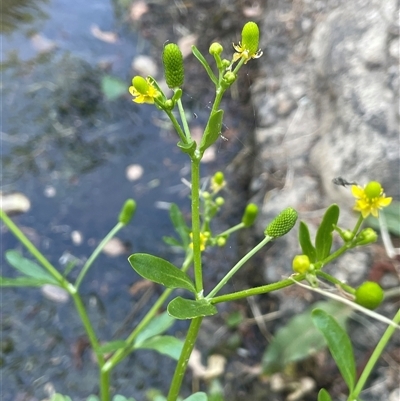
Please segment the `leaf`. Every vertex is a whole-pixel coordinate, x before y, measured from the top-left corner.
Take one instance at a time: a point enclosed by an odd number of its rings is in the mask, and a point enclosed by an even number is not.
[[[170,316],[167,312],[163,312],[163,313],[153,318],[150,322],[138,335],[135,342],[135,346],[139,345],[143,342],[154,336],[158,335],[164,332],[172,326],[175,321],[175,319]]]
[[[182,242],[185,249],[189,244],[189,235],[190,229],[187,225],[183,215],[179,208],[176,204],[172,203],[169,212],[170,218],[173,225],[176,231],[179,235],[182,241]]]
[[[218,110],[213,112],[212,112],[206,127],[201,141],[199,150],[201,154],[217,140],[221,132],[223,116],[225,111],[221,110]]]
[[[172,316],[177,319],[191,319],[196,317],[205,316],[209,316],[213,315],[217,313],[217,308],[213,305],[206,299],[194,300],[185,299],[181,297],[177,297],[170,302],[167,307],[168,313]]]
[[[40,287],[46,284],[49,284],[47,280],[36,279],[31,277],[18,277],[14,278],[2,277],[0,275],[0,287]]]
[[[59,285],[58,281],[52,276],[44,269],[40,266],[28,259],[24,258],[18,251],[12,250],[8,250],[5,255],[6,259],[10,265],[20,272],[25,275],[42,281],[42,284],[50,284]]]
[[[332,401],[332,400],[329,394],[326,389],[321,389],[318,394],[318,401]]]
[[[201,53],[197,48],[197,47],[193,45],[192,48],[192,52],[193,54],[199,61],[203,66],[208,74],[212,82],[216,85],[218,84],[218,81],[212,70],[210,66],[204,57]]]
[[[167,236],[163,236],[162,238],[165,244],[172,246],[182,247],[182,243],[177,240],[176,238]]]
[[[121,395],[117,395],[119,394],[115,395],[114,394],[113,401],[137,401],[132,397],[126,398],[125,396]]]
[[[316,261],[316,252],[315,248],[312,244],[309,231],[307,224],[302,221],[301,220],[299,227],[299,242],[302,249],[303,254],[308,256],[309,259],[312,264]]]
[[[114,352],[118,350],[118,349],[125,348],[127,345],[126,341],[122,340],[114,340],[116,341],[111,341],[99,347],[96,351],[97,354],[104,354]]]
[[[191,143],[186,144],[180,141],[177,144],[177,145],[182,151],[182,152],[186,153],[190,155],[193,155],[196,149],[197,145],[198,144],[194,141],[190,142]]]
[[[316,258],[318,262],[326,258],[330,254],[331,246],[332,246],[334,226],[337,225],[338,220],[340,211],[338,205],[332,204],[326,211],[324,215],[323,219],[317,231],[315,242],[316,254]]]
[[[116,99],[122,95],[127,94],[128,90],[128,87],[126,83],[120,79],[109,75],[102,76],[101,85],[102,94],[103,93],[107,100],[111,101]]]
[[[263,356],[263,370],[267,373],[272,373],[283,370],[289,363],[302,360],[317,352],[326,346],[324,338],[313,324],[311,316],[312,309],[316,307],[320,308],[337,317],[341,324],[344,325],[346,320],[352,312],[351,308],[339,302],[325,301],[321,301],[299,314],[290,319],[288,323],[277,331],[274,338],[266,350]]]
[[[313,324],[322,332],[328,345],[330,351],[348,387],[350,394],[354,389],[356,377],[356,372],[353,349],[351,342],[346,332],[333,317],[325,311],[320,309],[315,309],[312,313]]]
[[[206,393],[202,392],[197,392],[184,399],[183,401],[208,401],[208,397],[207,397]]]
[[[99,398],[98,397],[94,395],[90,395],[86,400],[87,401],[99,401]]]
[[[175,337],[171,336],[163,335],[165,336],[155,336],[144,341],[138,345],[135,344],[133,348],[136,349],[149,349],[154,350],[160,353],[168,356],[173,359],[178,360],[180,356],[183,346],[183,342]]]
[[[152,255],[139,253],[131,255],[128,259],[131,265],[136,272],[144,278],[163,285],[168,288],[181,288],[186,289],[195,294],[196,292],[194,285],[189,276],[171,263],[161,258]]]
[[[51,401],[72,401],[70,397],[68,396],[63,395],[58,393],[56,393],[52,395]]]

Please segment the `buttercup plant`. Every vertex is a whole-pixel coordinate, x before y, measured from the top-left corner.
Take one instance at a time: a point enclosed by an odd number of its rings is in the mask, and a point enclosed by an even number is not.
[[[259,27],[252,21],[244,25],[240,42],[233,45],[235,52],[230,59],[221,58],[223,47],[218,43],[211,44],[209,51],[215,62],[214,70],[196,47],[192,47],[193,53],[203,67],[215,88],[215,96],[201,140],[197,142],[192,138],[182,101],[184,78],[183,58],[179,47],[173,43],[166,44],[162,57],[167,85],[172,91],[172,96],[168,98],[153,77],[135,76],[129,89],[133,102],[152,104],[167,114],[179,139],[177,145],[191,160],[191,224],[188,225],[178,207],[173,204],[169,214],[178,237],[165,237],[164,241],[169,245],[180,248],[184,254],[183,264],[179,267],[155,255],[136,253],[128,258],[130,265],[142,277],[165,287],[164,291],[127,338],[101,344],[87,313],[79,291],[89,269],[107,242],[131,221],[136,209],[135,200],[127,200],[120,213],[117,224],[100,243],[74,280],[70,279],[70,272],[60,273],[29,240],[4,212],[0,211],[1,219],[39,264],[30,261],[15,251],[7,251],[6,260],[23,275],[16,278],[1,278],[1,286],[39,286],[50,284],[63,288],[71,295],[91,345],[98,358],[99,378],[99,396],[101,401],[110,401],[111,372],[120,362],[137,349],[152,349],[178,360],[167,397],[160,396],[159,400],[176,401],[180,394],[182,383],[203,319],[218,313],[217,304],[278,290],[307,280],[315,288],[321,279],[337,286],[358,304],[370,309],[378,307],[385,295],[377,283],[365,283],[355,289],[323,271],[324,267],[350,249],[374,242],[378,236],[372,229],[360,229],[364,220],[369,214],[377,216],[380,209],[389,205],[392,198],[386,198],[380,183],[372,181],[363,188],[353,185],[352,192],[356,199],[355,210],[361,214],[353,229],[338,227],[339,207],[334,204],[327,209],[313,242],[306,223],[301,221],[299,227],[299,242],[303,253],[293,258],[293,276],[277,282],[241,291],[219,295],[227,283],[250,258],[268,243],[286,234],[295,226],[298,216],[296,211],[290,207],[282,211],[265,229],[263,240],[238,261],[213,288],[204,288],[202,255],[208,248],[224,246],[231,233],[253,226],[259,208],[254,204],[248,204],[239,223],[219,234],[213,231],[212,220],[224,205],[223,190],[226,184],[224,174],[216,171],[205,190],[200,188],[200,162],[207,148],[214,144],[221,134],[223,115],[220,105],[223,95],[235,81],[242,65],[263,55],[259,47]],[[361,391],[375,363],[400,321],[400,312],[397,313],[378,345],[357,383],[350,343],[342,329],[333,318],[321,310],[314,310],[313,317],[316,325],[323,333],[334,358],[349,388],[349,401],[358,400]],[[176,319],[191,320],[184,342],[164,334]],[[189,396],[185,401],[207,401],[207,395],[201,391]],[[338,233],[344,244],[332,251],[333,234]],[[175,297],[166,304],[174,289],[186,290],[186,295]],[[318,401],[332,400],[324,388],[318,395]],[[67,400],[70,398],[56,394],[53,400]],[[344,355],[340,347],[345,347],[349,354]],[[90,400],[98,400],[97,396],[90,396]],[[118,396],[117,400],[127,400],[122,396]],[[167,312],[159,313],[166,306]]]

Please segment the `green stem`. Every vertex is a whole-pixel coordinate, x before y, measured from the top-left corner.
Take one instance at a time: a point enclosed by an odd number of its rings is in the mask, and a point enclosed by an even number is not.
[[[321,277],[330,282],[341,287],[344,290],[349,293],[354,295],[355,293],[355,289],[348,285],[342,282],[336,278],[327,273],[320,270],[316,270],[316,275]]]
[[[282,289],[289,286],[294,284],[294,281],[301,281],[305,279],[306,275],[305,273],[301,274],[293,275],[290,279],[286,279],[279,282],[266,285],[249,289],[212,298],[210,301],[213,304],[237,300],[245,298],[256,295],[263,294]]]
[[[132,350],[133,343],[138,335],[150,322],[154,317],[171,293],[174,289],[166,289],[157,300],[143,318],[140,322],[130,334],[126,340],[127,345],[123,348],[115,352],[112,356],[105,364],[102,371],[110,371],[118,364],[129,355]],[[186,272],[190,266],[193,260],[193,252],[188,252],[182,266],[181,270]]]
[[[177,120],[173,114],[170,110],[164,110],[170,119],[176,131],[179,136],[182,143],[187,144],[189,143],[189,140],[187,139],[185,134],[182,129]]]
[[[226,236],[232,234],[232,233],[237,231],[245,227],[244,222],[243,224],[242,222],[238,224],[217,235],[214,237]]]
[[[363,215],[362,217],[361,213],[355,227],[354,228],[352,232],[354,236],[358,233],[358,231],[362,224],[364,220]]]
[[[192,320],[185,340],[181,354],[176,367],[167,398],[167,401],[176,401],[179,394],[183,379],[189,360],[190,356],[195,344],[199,331],[203,318],[204,317],[197,317]]]
[[[98,256],[108,242],[116,235],[118,231],[125,227],[125,224],[118,222],[112,230],[106,235],[93,252],[83,267],[78,276],[76,280],[75,285],[76,289],[78,290],[83,279],[87,273],[92,264]]]
[[[272,238],[268,236],[266,236],[260,243],[249,252],[234,266],[232,268],[221,280],[207,296],[206,298],[209,299],[213,298],[228,281],[244,264],[246,262],[256,253],[269,242]]]
[[[192,169],[191,167],[192,177],[191,189],[192,229],[193,250],[194,260],[194,271],[196,291],[198,297],[203,297],[202,261],[201,259],[200,240],[200,158],[193,156],[191,160]]]
[[[104,372],[104,371],[100,369],[100,396],[101,401],[109,401],[111,400],[110,393],[110,372]]]
[[[375,365],[393,334],[395,333],[396,328],[393,326],[388,326],[388,327],[378,343],[376,347],[366,365],[357,383],[355,388],[348,398],[349,401],[357,400],[365,384]],[[393,323],[400,324],[400,308],[393,319]]]
[[[3,210],[0,209],[0,217],[4,223],[18,240],[22,243],[31,254],[65,289],[69,283],[58,271],[46,258],[35,246],[14,223]]]
[[[189,127],[187,121],[184,109],[182,103],[181,98],[179,98],[177,102],[181,120],[183,125],[184,131],[186,137],[188,142],[192,141],[191,140],[191,136]]]

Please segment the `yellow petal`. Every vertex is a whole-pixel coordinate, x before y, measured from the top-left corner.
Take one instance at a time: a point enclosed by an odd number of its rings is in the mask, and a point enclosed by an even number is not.
[[[352,195],[356,198],[362,198],[364,195],[364,189],[359,186],[353,185],[352,185],[351,189]]]

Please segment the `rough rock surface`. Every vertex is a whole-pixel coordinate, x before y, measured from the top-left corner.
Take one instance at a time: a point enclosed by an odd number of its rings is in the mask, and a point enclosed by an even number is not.
[[[363,184],[373,179],[381,181],[386,192],[398,199],[400,194],[400,161],[398,87],[399,63],[399,38],[398,5],[396,0],[314,1],[268,1],[261,24],[263,57],[261,63],[261,76],[252,88],[253,101],[257,111],[258,125],[255,135],[255,146],[258,150],[256,171],[252,186],[254,199],[263,205],[263,219],[257,229],[261,233],[266,223],[280,210],[290,205],[299,210],[300,218],[309,222],[319,222],[325,207],[335,201],[342,207],[341,223],[350,227],[355,218],[351,211],[353,202],[349,190],[332,184],[332,179],[339,176]],[[265,275],[268,280],[275,280],[290,273],[291,257],[299,250],[294,233],[282,239],[268,252]],[[354,268],[351,277],[344,271],[340,272],[342,279],[361,278],[366,267],[360,263],[360,256],[355,255]]]

